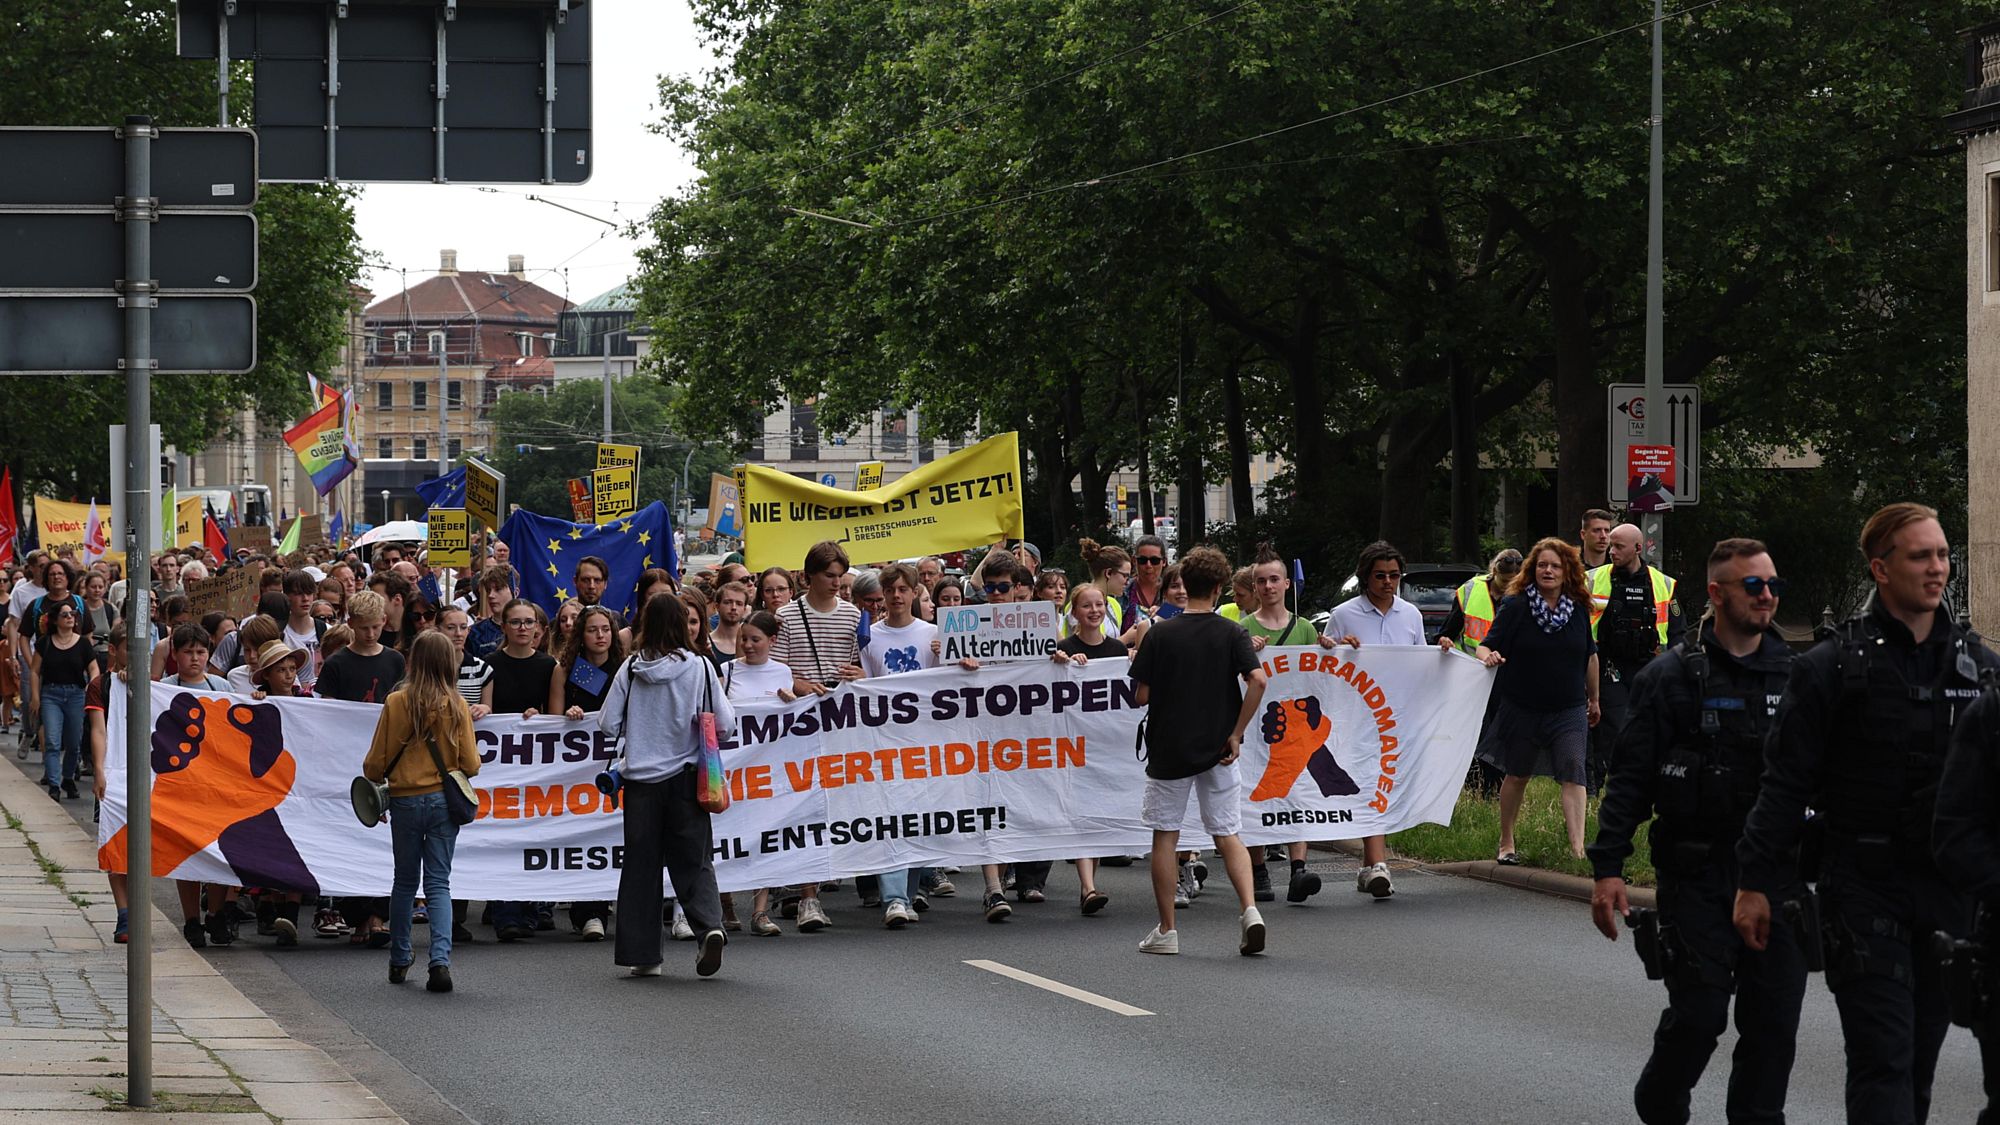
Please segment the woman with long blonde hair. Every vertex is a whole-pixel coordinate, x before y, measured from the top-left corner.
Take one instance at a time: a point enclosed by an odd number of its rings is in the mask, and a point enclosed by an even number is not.
[[[478,772],[480,762],[469,708],[457,688],[458,652],[449,637],[432,629],[413,639],[403,682],[387,699],[362,769],[366,778],[388,783],[390,822],[395,864],[391,909],[390,982],[403,983],[412,960],[411,927],[420,869],[429,911],[429,992],[449,992],[454,987],[449,969],[454,918],[448,880],[459,827],[450,817],[445,800],[446,771],[457,769],[469,777]]]

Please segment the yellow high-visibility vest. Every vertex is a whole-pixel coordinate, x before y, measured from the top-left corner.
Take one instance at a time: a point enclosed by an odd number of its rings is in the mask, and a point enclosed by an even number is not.
[[[1661,647],[1669,644],[1669,621],[1676,584],[1674,580],[1650,565],[1645,568],[1650,578],[1656,626]],[[1593,638],[1597,637],[1599,623],[1608,606],[1612,579],[1612,566],[1608,564],[1588,571],[1589,592],[1591,601],[1590,618]]]
[[[1457,644],[1460,650],[1469,654],[1473,653],[1489,632],[1495,615],[1495,603],[1491,592],[1490,576],[1482,574],[1468,580],[1457,589],[1455,596],[1464,618],[1464,626]]]

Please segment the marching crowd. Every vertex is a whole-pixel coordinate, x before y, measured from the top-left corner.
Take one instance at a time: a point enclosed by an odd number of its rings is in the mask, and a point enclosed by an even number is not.
[[[243,926],[291,946],[302,934],[390,951],[390,980],[401,983],[415,960],[411,926],[428,922],[430,989],[449,992],[452,943],[474,940],[470,904],[449,898],[457,781],[479,771],[471,723],[489,714],[562,715],[620,739],[626,855],[616,902],[488,902],[477,922],[508,943],[556,930],[559,905],[578,940],[615,938],[615,961],[637,977],[660,974],[665,934],[697,944],[696,973],[716,973],[730,931],[766,937],[832,926],[831,883],[717,894],[708,809],[699,795],[700,715],[727,726],[739,701],[824,693],[845,682],[938,667],[937,611],[972,602],[1049,601],[1062,609],[1057,662],[1128,658],[1136,701],[1150,707],[1143,809],[1157,922],[1139,949],[1177,954],[1176,915],[1209,880],[1202,855],[1178,849],[1177,829],[1194,801],[1237,899],[1241,954],[1266,948],[1260,901],[1304,902],[1322,889],[1302,843],[1252,852],[1239,842],[1240,783],[1233,764],[1265,686],[1257,652],[1269,645],[1425,645],[1422,614],[1399,596],[1406,561],[1386,542],[1365,548],[1353,573],[1361,590],[1318,628],[1297,613],[1290,571],[1268,548],[1240,569],[1208,546],[1177,559],[1150,534],[1126,546],[1079,542],[1087,571],[1071,576],[1026,542],[988,550],[967,575],[938,557],[855,568],[837,542],[815,544],[798,567],[752,572],[736,558],[683,577],[652,568],[637,577],[629,616],[606,607],[612,567],[592,556],[574,564],[574,597],[551,613],[521,596],[505,543],[494,543],[480,571],[427,572],[414,546],[329,554],[286,569],[243,557],[228,565],[262,568],[255,614],[195,613],[184,591],[220,562],[169,554],[158,561],[153,679],[258,698],[307,695],[383,705],[363,774],[386,785],[396,868],[390,897],[307,901],[281,887],[180,886],[185,936],[193,946],[232,944]],[[1992,964],[1994,919],[1973,906],[2000,893],[2000,662],[1942,603],[1950,551],[1934,511],[1907,503],[1880,510],[1860,536],[1873,593],[1866,611],[1799,658],[1773,626],[1785,583],[1762,542],[1726,538],[1707,557],[1706,614],[1683,627],[1675,580],[1643,561],[1641,532],[1604,510],[1585,513],[1576,545],[1553,537],[1499,556],[1460,588],[1437,643],[1497,670],[1476,756],[1500,800],[1499,864],[1520,863],[1513,834],[1530,777],[1558,781],[1571,852],[1595,868],[1594,924],[1615,941],[1623,924],[1670,997],[1634,1097],[1642,1121],[1680,1121],[1735,1002],[1740,1042],[1729,1087],[1730,1120],[1781,1120],[1806,972],[1823,962],[1848,1042],[1850,1119],[1922,1122],[1948,1016],[2000,1041],[2000,987],[1967,966]],[[35,552],[12,582],[5,633],[22,701],[22,757],[40,745],[50,797],[79,800],[84,777],[104,796],[105,683],[127,672],[117,570]],[[989,923],[1049,897],[1052,862],[857,873],[852,891],[890,930],[908,927],[965,881]],[[1660,885],[1658,914],[1631,906],[1623,870],[1647,822]],[[1096,868],[1142,857],[1077,857],[1076,908],[1088,916],[1108,906]],[[1384,840],[1365,839],[1356,892],[1393,896]],[[1586,796],[1602,792],[1598,837],[1585,842]],[[124,936],[125,880],[112,878]],[[681,897],[662,901],[662,867]],[[2000,1085],[1988,1049],[1989,1098]]]

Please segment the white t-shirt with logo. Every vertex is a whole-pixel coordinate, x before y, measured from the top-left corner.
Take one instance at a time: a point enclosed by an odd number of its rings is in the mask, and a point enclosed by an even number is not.
[[[865,674],[871,678],[937,667],[937,658],[932,649],[932,642],[937,636],[937,627],[931,623],[913,619],[909,624],[898,628],[879,623],[872,627],[868,646],[861,651],[861,661]]]
[[[770,660],[758,665],[750,665],[736,659],[724,665],[721,673],[725,690],[725,697],[732,700],[747,700],[774,697],[780,690],[789,691],[794,681],[793,672],[788,666],[775,660]]]

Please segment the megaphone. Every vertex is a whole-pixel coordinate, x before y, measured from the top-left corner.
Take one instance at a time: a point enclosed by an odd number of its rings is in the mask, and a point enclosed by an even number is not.
[[[597,774],[595,778],[595,786],[609,798],[606,808],[614,810],[618,807],[622,785],[622,773],[616,763],[608,769]]]

